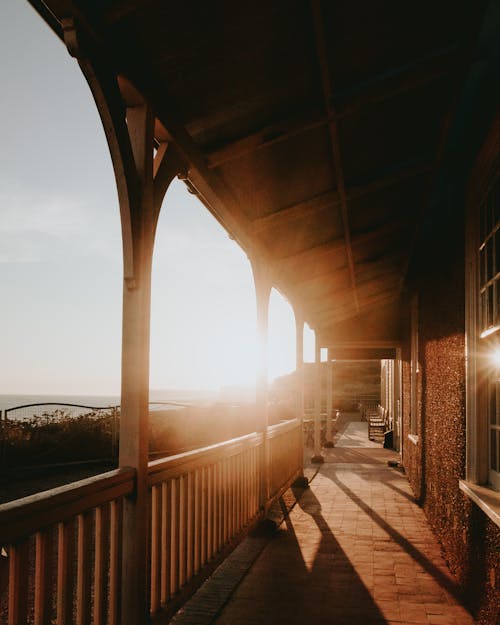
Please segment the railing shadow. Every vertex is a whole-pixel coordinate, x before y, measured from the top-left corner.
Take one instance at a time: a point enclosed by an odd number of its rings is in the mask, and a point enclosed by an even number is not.
[[[461,603],[463,598],[460,587],[444,573],[405,537],[393,527],[359,497],[344,483],[335,475],[323,475],[329,479],[342,491],[369,517],[397,544],[416,562],[430,575],[433,577],[440,586]],[[406,493],[402,492],[403,495],[410,499],[410,496]],[[399,491],[396,486],[393,489]]]
[[[286,529],[279,531],[255,564],[242,585],[238,588],[235,600],[228,604],[223,615],[223,623],[251,623],[255,625],[266,625],[285,622],[289,625],[302,625],[306,622],[313,622],[319,625],[365,623],[372,625],[386,625],[387,621],[373,599],[358,573],[337,540],[322,513],[321,505],[311,489],[300,489],[293,489],[297,504],[308,516],[304,519],[300,513],[293,519],[288,514],[284,520]],[[311,518],[314,522],[315,531],[311,531]],[[246,617],[239,621],[243,613]]]

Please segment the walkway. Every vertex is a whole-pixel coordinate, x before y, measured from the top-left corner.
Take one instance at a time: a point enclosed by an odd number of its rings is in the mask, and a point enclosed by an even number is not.
[[[249,537],[225,564],[225,569],[217,573],[173,621],[177,625],[305,625],[347,625],[398,624],[473,625],[473,619],[461,605],[458,589],[440,554],[440,549],[420,509],[415,503],[406,479],[400,471],[386,464],[397,455],[378,446],[362,448],[337,447],[326,451],[326,462],[318,468],[308,467],[307,472],[311,480],[309,489],[297,489],[286,495],[296,504],[272,537]]]

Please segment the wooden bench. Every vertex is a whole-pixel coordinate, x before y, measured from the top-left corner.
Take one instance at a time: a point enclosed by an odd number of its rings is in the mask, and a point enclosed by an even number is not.
[[[381,439],[383,440],[388,429],[388,410],[379,405],[375,407],[366,407],[364,413],[364,417],[368,423],[368,436],[369,440]]]

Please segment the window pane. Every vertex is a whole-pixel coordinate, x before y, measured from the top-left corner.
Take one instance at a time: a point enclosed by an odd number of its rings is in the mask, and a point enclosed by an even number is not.
[[[484,247],[480,250],[479,255],[480,279],[480,287],[481,287],[485,284],[486,280],[486,273],[485,271],[486,263],[485,259],[486,255],[486,248]]]
[[[499,193],[500,183],[497,181],[493,190],[491,194],[491,201],[493,205],[494,216],[497,224],[500,222],[500,200],[498,196]]]
[[[499,434],[496,430],[491,430],[490,435],[490,468],[495,471],[499,471],[498,460],[498,442]]]
[[[490,424],[496,424],[497,401],[496,384],[494,380],[491,380],[489,386],[490,393],[489,402],[489,410]]]
[[[486,216],[486,203],[480,207],[480,217],[479,222],[480,220],[479,229],[480,243],[481,245],[484,241],[486,237],[486,226],[485,222]]]
[[[493,227],[493,222],[492,205],[491,201],[487,200],[486,205],[486,236],[492,231]]]
[[[487,300],[488,298],[487,305],[488,309],[487,318],[487,327],[491,327],[493,324],[494,296],[493,289],[493,285],[490,285],[487,290]]]
[[[493,412],[490,416],[490,423],[493,425],[500,425],[500,381],[498,378],[495,384],[496,388],[496,399],[495,408]],[[496,377],[498,377],[498,373]]]
[[[500,230],[496,230],[498,231],[495,234],[495,274],[499,272],[500,270]]]
[[[487,292],[486,290],[480,294],[480,320],[481,330],[485,330],[488,326],[487,325]]]
[[[486,269],[486,281],[490,280],[493,276],[493,238],[490,238],[486,244],[486,264],[487,262]]]

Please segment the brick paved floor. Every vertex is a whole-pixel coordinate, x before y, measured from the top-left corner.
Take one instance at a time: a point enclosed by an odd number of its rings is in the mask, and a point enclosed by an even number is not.
[[[293,493],[299,500],[276,533],[255,549],[255,560],[244,572],[240,566],[238,579],[233,575],[225,605],[221,601],[215,619],[203,608],[211,594],[209,581],[205,588],[205,594],[194,598],[190,616],[189,608],[173,620],[178,625],[199,625],[206,623],[217,625],[335,625],[410,624],[473,625],[473,619],[462,606],[455,582],[440,554],[440,549],[420,509],[415,503],[407,480],[398,469],[388,467],[387,460],[396,457],[393,453],[380,448],[368,449],[335,448],[325,451],[326,461],[319,469],[309,468],[310,488]]]

